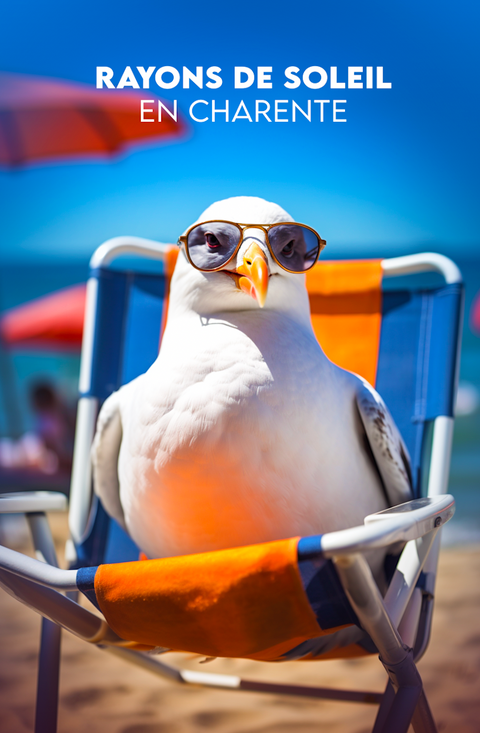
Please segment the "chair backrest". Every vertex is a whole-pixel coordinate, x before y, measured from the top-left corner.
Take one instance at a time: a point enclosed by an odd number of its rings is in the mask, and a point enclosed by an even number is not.
[[[463,298],[463,284],[457,282],[431,288],[406,286],[382,291],[383,273],[382,260],[364,261],[319,262],[307,279],[314,330],[325,352],[335,363],[364,377],[377,389],[389,408],[409,450],[416,498],[422,494],[422,465],[427,426],[440,416],[453,417],[454,402]]]
[[[453,283],[431,289],[403,288],[382,293],[383,264],[380,260],[359,262],[319,262],[307,277],[314,330],[327,355],[341,366],[361,374],[376,386],[389,408],[404,438],[411,456],[415,494],[425,493],[422,486],[422,461],[427,425],[438,416],[452,416],[462,300],[462,283]],[[172,263],[170,257],[170,264],[163,272],[152,274],[98,267],[91,272],[97,287],[90,375],[87,381],[89,388],[83,396],[102,402],[109,394],[148,369],[157,356],[168,308],[169,286]],[[96,500],[88,527],[77,547],[78,563],[86,565],[136,559],[139,551],[116,523],[109,519]]]
[[[101,267],[91,271],[91,276],[97,283],[93,346],[91,357],[89,388],[81,397],[95,397],[100,404],[113,392],[147,370],[157,357],[167,315],[171,272],[165,271],[154,274],[113,270],[108,267]],[[89,524],[83,540],[76,548],[78,565],[138,559],[139,550],[119,525],[106,514],[98,499],[94,498]]]

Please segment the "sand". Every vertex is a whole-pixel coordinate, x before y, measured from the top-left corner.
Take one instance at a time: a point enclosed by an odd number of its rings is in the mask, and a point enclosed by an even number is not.
[[[250,693],[210,690],[180,686],[133,667],[101,650],[90,646],[65,632],[63,636],[59,720],[59,733],[184,733],[208,731],[222,733],[362,733],[371,730],[377,706],[300,699]],[[480,553],[477,547],[442,550],[437,587],[436,606],[430,646],[419,667],[439,731],[459,733],[476,733],[480,731],[480,634],[479,621],[480,595]],[[0,733],[29,733],[33,731],[37,649],[41,618],[0,590]],[[169,655],[163,659],[181,663],[184,667],[211,672],[223,672],[265,680],[382,691],[387,677],[376,657],[347,661],[262,664],[240,660],[219,660],[200,665],[200,657]],[[56,515],[51,523],[61,548],[66,518]]]

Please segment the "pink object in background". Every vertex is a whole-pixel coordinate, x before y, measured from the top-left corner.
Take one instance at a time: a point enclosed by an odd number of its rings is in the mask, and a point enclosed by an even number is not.
[[[474,299],[471,309],[470,316],[470,323],[472,331],[477,335],[480,336],[480,292],[478,292]]]

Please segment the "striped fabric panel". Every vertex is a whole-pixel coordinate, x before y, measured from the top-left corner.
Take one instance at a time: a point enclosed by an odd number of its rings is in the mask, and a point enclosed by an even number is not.
[[[353,634],[340,634],[357,621],[344,595],[332,564],[323,560],[298,560],[297,552],[298,538],[189,556],[109,565],[78,570],[77,585],[101,610],[112,629],[125,640],[152,647],[163,647],[213,656],[242,657],[271,661],[294,658],[310,658],[332,652],[339,647],[351,646],[352,655],[366,654],[366,650],[357,643],[362,636],[354,626]],[[334,633],[331,642],[320,639]],[[343,657],[346,653],[343,648],[339,653]]]

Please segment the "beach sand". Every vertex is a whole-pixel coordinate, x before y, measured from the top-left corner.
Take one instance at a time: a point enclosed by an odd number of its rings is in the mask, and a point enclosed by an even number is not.
[[[62,641],[62,665],[58,732],[63,733],[191,733],[209,730],[218,733],[363,733],[371,730],[377,706],[288,698],[263,694],[230,692],[186,687],[166,681],[85,643],[65,632]],[[480,553],[477,547],[442,550],[440,563],[431,643],[419,667],[439,731],[462,733],[480,733],[480,635],[479,620],[480,598]],[[37,649],[40,627],[39,616],[0,590],[0,732],[5,733],[29,733],[33,732]],[[383,690],[387,677],[376,657],[345,661],[262,664],[241,660],[218,660],[200,665],[200,657],[167,654],[165,661],[181,661],[183,666],[201,671],[220,672],[265,680],[356,689]],[[57,515],[52,518],[52,526],[60,551],[64,540],[66,517]]]

